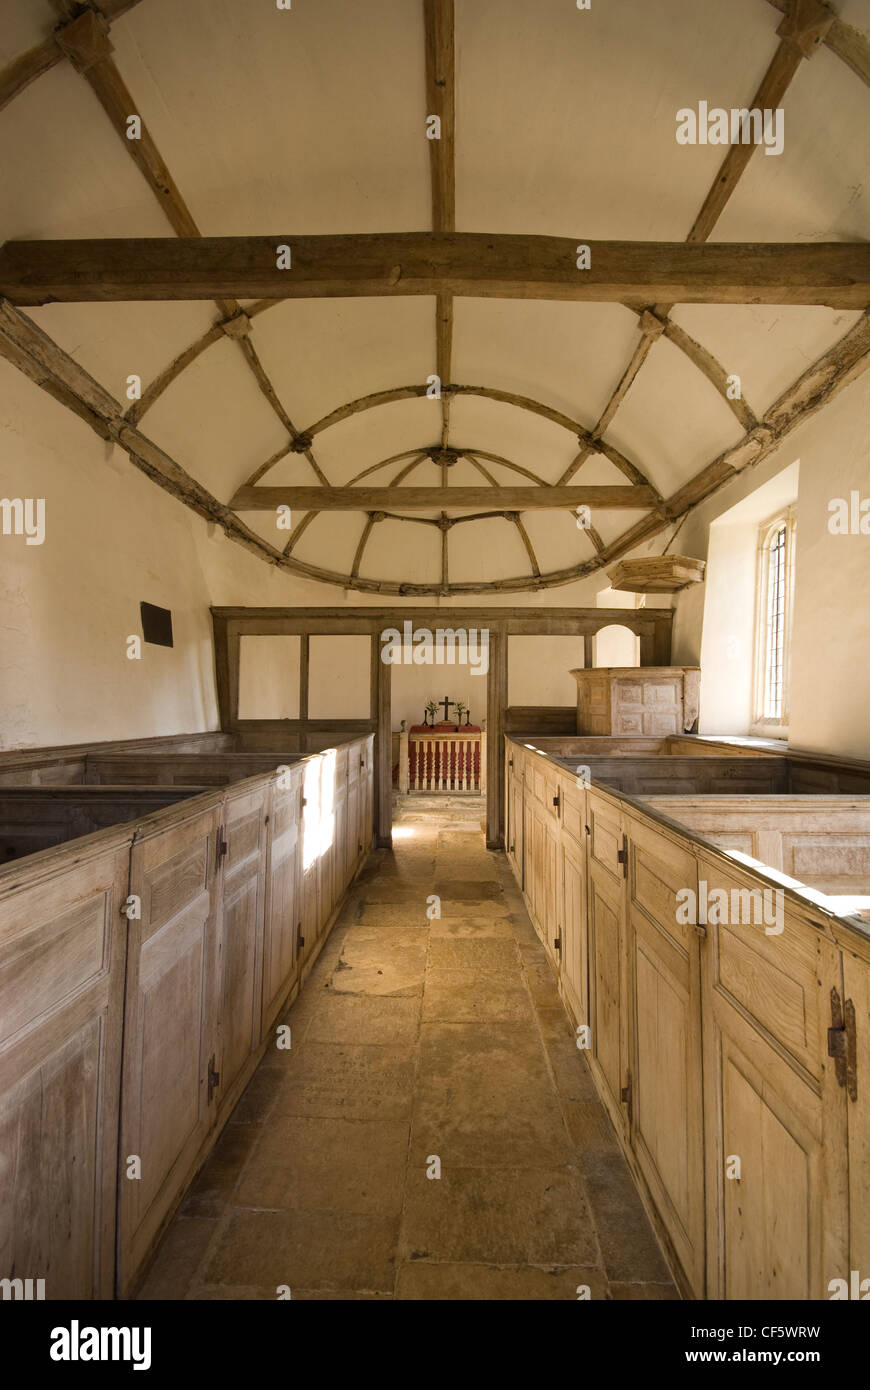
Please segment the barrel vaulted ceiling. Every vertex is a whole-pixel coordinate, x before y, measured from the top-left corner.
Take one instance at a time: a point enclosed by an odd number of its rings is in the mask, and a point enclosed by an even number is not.
[[[298,0],[133,0],[0,0],[0,233],[6,239],[292,236],[434,230],[645,242],[861,242],[870,235],[870,0],[593,0],[587,11],[570,0]],[[658,534],[664,546],[685,510],[776,447],[791,429],[870,363],[868,313],[819,305],[581,302],[440,295],[419,296],[0,305],[0,351],[89,419],[77,400],[101,392],[107,429],[140,468],[272,564],[352,589],[395,594],[533,590],[571,581]],[[293,511],[289,530],[278,529],[275,505],[251,511],[250,487],[377,487],[483,489],[470,506]],[[704,101],[720,107],[782,107],[783,153],[676,142],[676,113]],[[648,487],[642,505],[592,506],[590,527],[579,526],[572,508],[487,507],[485,490],[547,485]],[[99,53],[83,53],[81,30],[68,27],[90,9]],[[127,140],[123,122],[132,111],[142,118],[143,140]],[[441,140],[426,139],[427,117],[441,116]],[[130,376],[141,378],[142,399],[126,398]],[[743,394],[730,400],[725,381],[736,374]],[[443,383],[441,399],[426,395],[432,375]]]

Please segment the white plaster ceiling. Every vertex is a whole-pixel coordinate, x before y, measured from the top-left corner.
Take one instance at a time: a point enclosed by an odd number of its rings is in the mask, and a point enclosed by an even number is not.
[[[404,231],[432,226],[422,0],[295,0],[287,12],[263,0],[141,0],[111,26],[114,60],[199,229],[206,235]],[[724,157],[721,147],[677,145],[674,114],[685,105],[748,106],[778,46],[779,8],[761,0],[622,0],[581,11],[569,0],[456,0],[456,227],[462,231],[537,233],[591,239],[684,240]],[[24,89],[0,114],[0,232],[8,238],[170,235],[165,216],[87,83],[63,60]],[[784,100],[786,141],[782,156],[754,155],[713,232],[714,240],[852,240],[870,236],[867,141],[870,89],[823,46],[797,72]],[[289,301],[255,312],[250,340],[293,427],[300,432],[346,402],[400,386],[421,387],[436,369],[435,302],[424,298]],[[524,395],[593,431],[640,341],[637,314],[620,305],[455,299],[452,381]],[[304,454],[291,453],[259,472],[289,439],[236,343],[222,336],[193,359],[143,414],[138,426],[225,504],[255,473],[262,484],[313,484],[317,476]],[[742,437],[745,428],[719,390],[672,341],[656,341],[604,435],[666,498]],[[744,398],[757,418],[806,368],[843,336],[859,315],[816,308],[676,305],[672,318],[742,383]],[[56,304],[28,312],[120,401],[134,372],[146,387],[221,317],[215,304]],[[512,461],[552,485],[581,449],[575,434],[542,416],[485,397],[461,394],[451,402],[449,445],[476,451],[501,486],[530,481],[485,454]],[[370,467],[369,484],[388,485],[409,459],[375,465],[440,443],[442,410],[436,401],[413,397],[360,412],[314,437],[313,455],[331,485],[343,485]],[[470,585],[535,575],[517,526],[502,518],[456,524],[448,533],[448,583]],[[388,519],[373,526],[358,567],[361,580],[440,587],[442,533],[435,527]],[[320,513],[292,545],[294,560],[349,576],[366,519],[365,513]],[[569,512],[529,511],[522,519],[543,576],[594,559],[594,545]],[[9,62],[50,35],[62,6],[43,0],[0,0],[0,62]],[[605,544],[618,540],[644,513],[596,510],[592,523]],[[572,482],[618,484],[628,481],[602,454],[592,454]],[[837,0],[843,21],[870,31],[870,0]],[[280,549],[273,513],[244,513],[246,525]],[[461,458],[446,474],[452,486],[483,484],[475,465]],[[442,471],[428,459],[408,473],[407,484],[438,486]]]

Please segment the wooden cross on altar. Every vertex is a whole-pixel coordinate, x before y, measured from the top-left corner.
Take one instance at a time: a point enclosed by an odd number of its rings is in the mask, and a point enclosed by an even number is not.
[[[449,706],[455,706],[455,702],[451,701],[445,697],[442,701],[438,702],[439,704],[443,703],[444,707],[444,721],[449,723]]]

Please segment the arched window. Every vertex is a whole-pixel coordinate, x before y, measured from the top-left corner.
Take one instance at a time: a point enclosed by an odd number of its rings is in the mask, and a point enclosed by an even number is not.
[[[756,622],[756,725],[759,732],[787,733],[788,717],[788,684],[790,661],[794,527],[794,514],[790,511],[769,521],[760,529],[758,590]]]

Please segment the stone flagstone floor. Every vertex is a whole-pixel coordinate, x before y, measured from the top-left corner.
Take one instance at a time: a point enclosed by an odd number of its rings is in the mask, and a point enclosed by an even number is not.
[[[409,796],[395,802],[394,851],[372,853],[299,997],[287,1013],[293,1047],[267,1053],[167,1233],[138,1296],[144,1299],[276,1299],[278,1286],[289,1286],[292,1299],[574,1300],[586,1284],[593,1299],[669,1299],[678,1295],[574,1036],[552,975],[503,854],[486,852],[480,826],[481,798]],[[441,919],[426,919],[427,896],[440,896]]]

